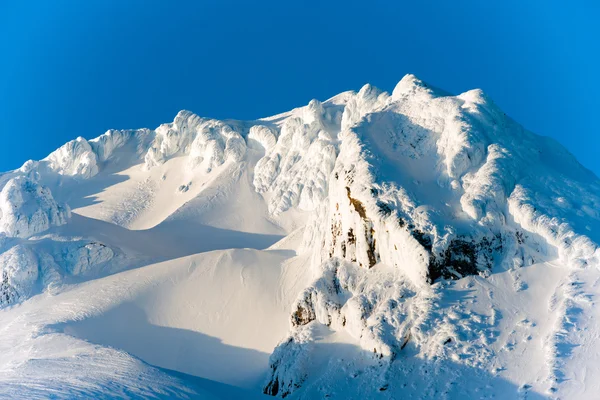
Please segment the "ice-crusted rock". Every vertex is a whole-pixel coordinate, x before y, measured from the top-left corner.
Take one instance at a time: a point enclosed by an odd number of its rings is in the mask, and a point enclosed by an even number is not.
[[[0,275],[1,279],[0,286],[0,308],[5,306],[10,305],[30,296],[38,279],[39,269],[37,258],[35,254],[27,247],[21,245],[17,245],[0,254]]]
[[[271,372],[263,391],[266,394],[274,396],[285,397],[300,387],[308,375],[314,350],[312,342],[316,326],[313,323],[294,330],[291,336],[280,343],[271,356],[269,361]]]
[[[64,204],[58,204],[54,199],[49,189],[42,186],[28,177],[18,176],[8,181],[0,193],[0,231],[8,236],[25,238],[44,231],[53,226],[65,225],[70,217],[70,208]]]

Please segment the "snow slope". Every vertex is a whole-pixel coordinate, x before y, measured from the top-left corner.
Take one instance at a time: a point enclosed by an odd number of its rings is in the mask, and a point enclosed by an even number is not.
[[[155,130],[111,130],[97,138],[72,140],[43,160],[26,162],[20,169],[0,175],[0,327],[3,331],[0,391],[7,398],[137,397],[258,398],[264,393],[285,398],[564,398],[594,399],[599,390],[600,319],[595,304],[600,278],[600,181],[555,141],[529,132],[508,117],[480,89],[452,96],[407,74],[390,94],[369,85],[271,117],[253,121],[215,120],[184,111]]]

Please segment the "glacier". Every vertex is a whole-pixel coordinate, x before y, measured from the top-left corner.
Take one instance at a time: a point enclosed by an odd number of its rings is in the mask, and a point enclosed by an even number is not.
[[[274,116],[251,121],[215,120],[181,110],[172,122],[152,129],[111,130],[95,139],[76,138],[39,161],[28,160],[21,168],[0,175],[0,326],[5,338],[0,347],[6,356],[0,363],[0,393],[5,397],[103,397],[260,398],[267,395],[289,398],[594,398],[599,389],[600,367],[597,362],[600,316],[595,306],[600,278],[600,180],[554,140],[529,132],[508,116],[480,89],[454,96],[406,74],[390,94],[369,85]]]

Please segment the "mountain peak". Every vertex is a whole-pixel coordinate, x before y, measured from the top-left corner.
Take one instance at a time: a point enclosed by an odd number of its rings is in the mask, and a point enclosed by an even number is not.
[[[72,352],[108,368],[126,368],[119,378],[159,373],[121,353],[127,351],[161,367],[255,389],[261,384],[255,377],[265,377],[264,392],[276,396],[320,397],[350,390],[360,398],[424,396],[419,387],[399,383],[428,381],[433,394],[458,389],[457,397],[496,395],[492,382],[505,379],[517,384],[513,397],[525,389],[576,397],[580,386],[577,363],[600,379],[592,356],[599,325],[591,299],[600,296],[596,283],[600,280],[600,180],[584,169],[561,145],[530,132],[505,115],[480,89],[454,96],[433,88],[413,75],[405,75],[390,94],[370,85],[269,118],[251,121],[215,120],[184,110],[155,129],[111,130],[93,140],[73,139],[41,161],[28,161],[20,169],[0,175],[0,308],[0,318],[7,318],[3,344],[18,346],[22,337],[31,338],[24,349],[28,361],[60,354],[43,343],[59,328],[69,355],[60,362],[73,362]],[[144,346],[127,330],[116,343],[112,326],[134,326],[131,332],[149,332]],[[23,301],[25,326],[9,306]],[[86,379],[72,383],[75,393],[87,393]],[[40,372],[37,364],[26,362],[19,370]],[[185,363],[173,363],[172,353],[185,358]],[[223,349],[222,357],[214,357],[216,346]]]
[[[414,96],[418,94],[428,95],[432,95],[433,91],[426,83],[419,79],[413,74],[406,74],[398,83],[395,87],[392,93],[392,101],[396,101],[404,97],[409,96]]]

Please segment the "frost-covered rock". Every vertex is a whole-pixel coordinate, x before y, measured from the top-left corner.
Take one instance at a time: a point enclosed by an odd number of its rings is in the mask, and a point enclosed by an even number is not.
[[[9,180],[0,193],[0,231],[8,236],[25,238],[47,230],[52,226],[59,226],[65,224],[70,217],[70,208],[66,205],[56,203],[49,189],[24,176],[19,176]]]
[[[363,86],[357,94],[352,96],[347,102],[344,108],[341,123],[341,131],[345,131],[361,120],[365,115],[378,109],[386,105],[389,101],[389,94],[368,84]]]
[[[37,283],[39,272],[39,268],[36,255],[27,247],[21,245],[17,245],[0,254],[0,275],[1,279],[0,286],[0,308],[4,306],[13,304],[22,300],[28,297],[33,293],[35,284]]]
[[[314,351],[313,341],[315,336],[314,332],[316,328],[316,324],[309,324],[293,331],[292,335],[281,342],[276,348],[270,357],[269,361],[271,372],[263,391],[266,394],[274,396],[285,397],[299,388],[308,376]]]
[[[18,171],[35,180],[39,179],[40,175],[47,178],[51,175],[56,175],[78,179],[89,179],[97,175],[106,161],[110,159],[117,150],[132,142],[137,143],[137,148],[133,148],[129,156],[134,159],[139,158],[140,154],[148,152],[148,141],[154,136],[154,132],[148,129],[140,129],[138,130],[111,130],[89,141],[80,137],[65,144],[40,161],[28,160]]]
[[[189,158],[189,165],[191,169],[201,167],[204,171],[209,172],[213,169],[221,165],[226,161],[238,162],[242,160],[245,154],[246,148],[245,140],[230,126],[214,120],[210,120],[205,122],[198,127],[197,135],[192,143]]]

